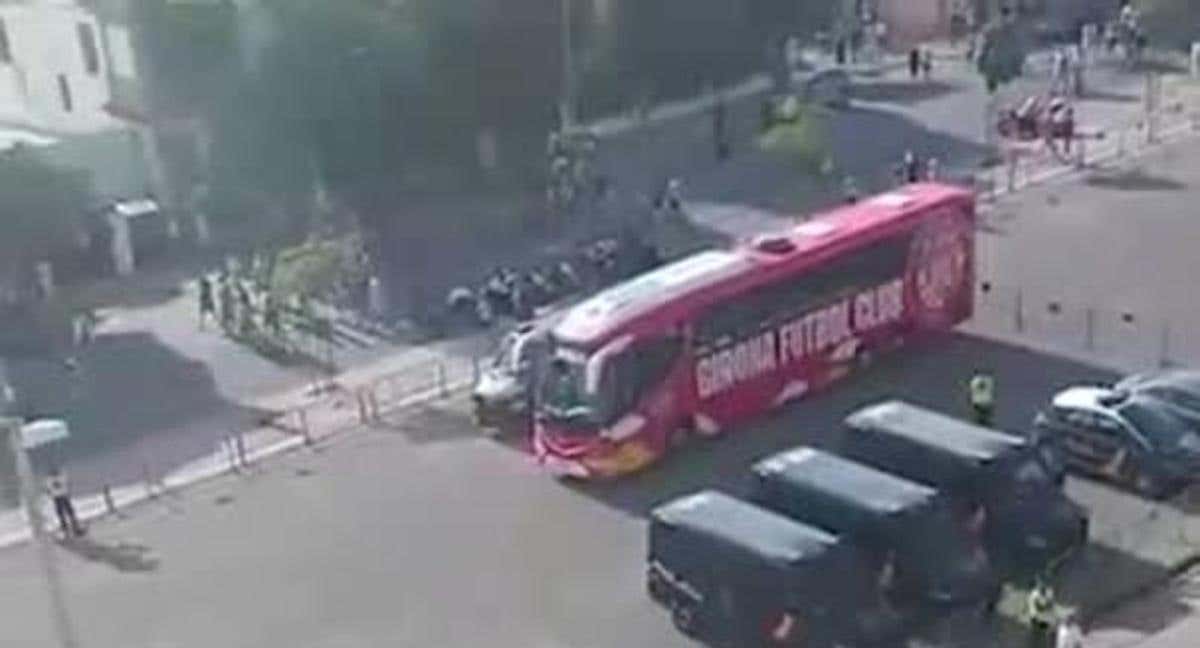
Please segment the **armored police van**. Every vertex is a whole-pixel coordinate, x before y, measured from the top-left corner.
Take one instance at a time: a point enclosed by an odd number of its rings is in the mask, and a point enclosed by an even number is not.
[[[650,518],[647,581],[649,595],[671,611],[672,621],[682,633],[722,645],[864,646],[879,645],[891,639],[898,625],[875,600],[865,562],[854,548],[831,534],[715,491],[704,491],[674,500],[654,510]]]
[[[883,571],[892,574],[887,588],[896,607],[925,603],[947,606],[993,602],[1001,586],[983,548],[971,538],[937,490],[814,448],[801,447],[766,458],[754,466],[752,501],[805,523],[820,527],[862,547]]]
[[[1087,543],[1088,514],[1064,495],[1060,488],[1061,465],[1023,438],[1005,434],[901,401],[889,401],[864,408],[847,417],[841,445],[845,455],[886,471],[933,486],[952,497],[960,515],[981,526],[991,557],[1011,568],[1040,570]]]

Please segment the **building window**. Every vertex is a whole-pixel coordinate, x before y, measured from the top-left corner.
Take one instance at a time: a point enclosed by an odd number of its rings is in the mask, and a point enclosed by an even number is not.
[[[10,43],[6,26],[3,18],[0,18],[0,63],[8,64],[12,62],[12,57]]]
[[[73,102],[68,77],[64,74],[59,74],[57,77],[58,86],[62,108],[64,112],[72,112],[73,108]]]
[[[95,35],[91,25],[87,23],[79,23],[77,26],[77,31],[85,68],[88,74],[94,76],[99,73],[100,64]]]

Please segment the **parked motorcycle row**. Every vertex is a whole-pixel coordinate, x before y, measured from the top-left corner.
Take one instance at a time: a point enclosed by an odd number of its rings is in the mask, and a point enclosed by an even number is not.
[[[651,247],[635,238],[620,239],[609,237],[586,244],[571,255],[541,263],[523,270],[507,267],[497,267],[477,287],[459,286],[449,290],[446,299],[447,317],[454,326],[466,328],[487,328],[503,318],[525,323],[534,318],[538,310],[559,301],[581,293],[591,292],[658,265],[657,256]]]

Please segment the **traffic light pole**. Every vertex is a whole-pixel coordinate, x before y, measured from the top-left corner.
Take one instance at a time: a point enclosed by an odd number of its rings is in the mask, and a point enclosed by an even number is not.
[[[50,600],[51,623],[57,639],[57,645],[63,648],[80,648],[77,640],[67,607],[59,571],[50,537],[46,532],[39,501],[38,489],[27,450],[22,442],[22,423],[19,419],[3,418],[0,422],[0,434],[8,440],[14,457],[22,501],[37,549],[40,564]]]

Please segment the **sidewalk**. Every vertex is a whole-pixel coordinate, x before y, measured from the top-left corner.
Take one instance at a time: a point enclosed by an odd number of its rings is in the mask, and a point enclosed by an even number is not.
[[[1091,623],[1085,642],[1087,648],[1190,648],[1200,642],[1200,570],[1192,570],[1149,594]]]
[[[364,388],[376,393],[380,409],[394,410],[449,396],[472,385],[477,372],[476,359],[491,349],[490,332],[395,353],[379,361],[338,374],[318,392],[312,384],[252,401],[255,410],[272,413],[260,424],[247,429],[213,430],[213,452],[160,473],[147,464],[137,482],[112,484],[109,492],[74,493],[74,499],[80,520],[89,521],[112,515],[145,501],[223,474],[245,470],[255,463],[284,452],[328,442],[340,433],[364,424],[356,397]],[[23,510],[0,510],[0,549],[30,540],[28,521]],[[43,501],[43,515],[47,521],[54,521],[53,508]]]

